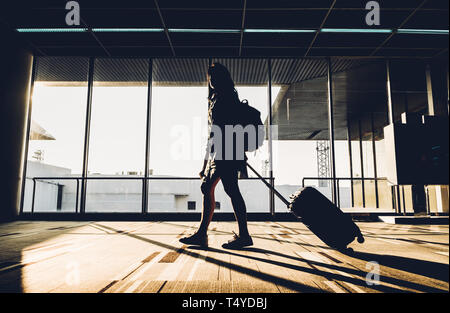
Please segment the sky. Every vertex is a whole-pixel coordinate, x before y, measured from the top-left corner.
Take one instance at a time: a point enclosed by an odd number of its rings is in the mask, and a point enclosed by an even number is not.
[[[168,175],[182,177],[196,177],[202,166],[207,133],[207,87],[165,87],[155,86],[152,90],[153,94],[151,116],[150,167],[155,175]],[[146,119],[147,109],[147,89],[143,87],[116,87],[94,86],[93,93],[91,119],[89,162],[88,170],[92,174],[96,173],[110,175],[132,172],[144,173]],[[87,91],[86,87],[61,87],[50,86],[37,82],[34,88],[32,118],[57,139],[53,141],[30,141],[29,159],[37,149],[45,151],[43,163],[70,168],[73,174],[80,174],[82,169]],[[317,176],[316,141],[281,141],[273,140],[273,166],[276,184],[300,185],[302,177]],[[263,122],[267,116],[267,87],[238,87],[240,99],[247,99],[251,105],[260,110]],[[348,176],[348,149],[345,142],[336,142],[337,176]],[[268,159],[267,141],[256,153],[248,153],[249,161],[258,171],[263,172],[263,161]],[[272,96],[274,101],[281,87],[273,87]]]

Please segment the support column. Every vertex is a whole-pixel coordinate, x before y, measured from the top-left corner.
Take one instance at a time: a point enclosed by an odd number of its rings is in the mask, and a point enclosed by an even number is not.
[[[392,88],[391,84],[390,67],[390,61],[388,58],[386,61],[387,87],[387,97],[388,111],[387,109],[388,115],[388,124],[392,124],[394,121],[394,114],[392,98]]]
[[[3,55],[0,59],[0,130],[2,149],[0,155],[0,163],[2,166],[2,188],[0,188],[0,197],[1,201],[0,212],[0,221],[14,220],[19,215],[24,164],[26,159],[25,152],[25,145],[26,139],[32,77],[32,73],[33,55],[30,49],[20,42],[16,34],[7,30],[0,30],[0,34],[5,44],[2,48]]]
[[[440,60],[436,60],[430,63],[426,64],[426,78],[428,101],[428,115],[435,116],[448,117],[449,113],[448,108],[449,101],[448,76],[448,59],[442,59]],[[448,186],[436,185],[435,187],[436,207],[437,213],[449,213],[449,197]]]
[[[449,115],[448,106],[449,102],[448,85],[448,60],[443,60],[439,61],[435,61],[431,62],[426,65],[426,80],[427,84],[428,104],[428,114],[435,116],[442,116],[444,117]]]

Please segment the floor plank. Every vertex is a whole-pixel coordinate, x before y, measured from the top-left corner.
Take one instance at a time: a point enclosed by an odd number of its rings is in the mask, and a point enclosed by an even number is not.
[[[449,292],[449,225],[393,225],[376,222],[358,223],[366,239],[363,245],[354,242],[350,246],[355,250],[355,254],[344,254],[325,245],[300,222],[249,222],[249,229],[255,245],[242,250],[225,250],[221,245],[233,237],[232,231],[237,229],[235,222],[211,222],[208,249],[183,245],[178,239],[194,232],[199,223],[195,222],[29,222],[19,221],[0,225],[0,292],[70,292],[139,293],[207,292],[262,293],[319,292],[346,293],[399,292]]]

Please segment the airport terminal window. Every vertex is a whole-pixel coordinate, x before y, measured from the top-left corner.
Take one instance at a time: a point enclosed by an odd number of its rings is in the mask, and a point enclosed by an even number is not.
[[[145,163],[146,118],[147,114],[148,74],[149,64],[147,59],[109,59],[97,58],[94,65],[94,80],[92,94],[92,102],[89,145],[88,168],[88,176],[93,177],[100,177],[104,176],[122,178],[143,176]],[[92,180],[87,181],[87,189],[86,212],[141,212],[142,206],[142,180],[121,180],[110,181]]]
[[[319,171],[327,165],[327,158],[318,163],[319,155],[328,156],[329,145],[327,144],[329,139],[328,124],[328,106],[326,64],[325,60],[295,59],[277,59],[272,61],[272,85],[281,89],[278,93],[273,95],[272,110],[273,124],[278,127],[278,136],[273,141],[273,166],[276,188],[287,198],[301,186],[303,177],[328,177],[328,173]],[[314,186],[331,199],[330,181],[306,180],[305,185]],[[287,207],[276,198],[275,206],[276,212],[287,212]],[[304,70],[311,67],[311,71]]]
[[[377,149],[380,145],[380,134],[387,123],[387,112],[386,65],[385,60],[339,59],[333,61],[333,97],[336,146],[338,148],[338,139],[345,138],[348,142],[345,149],[340,150],[336,149],[336,160],[344,158],[340,154],[349,156],[349,170],[345,176],[355,178],[347,190],[341,190],[341,202],[342,200],[342,192],[348,192],[351,197],[351,205],[357,210],[361,208],[374,209],[379,207],[380,192],[379,187],[386,185],[386,181],[373,180],[381,176],[377,171],[384,162],[382,150],[377,155]],[[353,171],[350,173],[350,166]],[[351,145],[349,150],[348,143]]]
[[[87,181],[86,212],[142,212],[142,180],[132,180],[144,176],[146,138],[150,142],[148,194],[148,212],[188,212],[193,203],[201,203],[200,180],[196,179],[203,162],[207,132],[207,92],[206,75],[209,59],[152,59],[152,83],[150,93],[148,89],[149,59],[116,59],[94,58],[93,82],[87,167],[89,177],[108,177],[108,181],[92,180]],[[339,203],[342,208],[392,208],[391,187],[384,181],[367,180],[376,176],[381,179],[385,176],[384,165],[383,127],[387,125],[386,64],[384,60],[332,60],[336,177],[361,178],[365,180],[339,181]],[[331,180],[317,180],[330,177],[330,150],[328,125],[327,62],[323,59],[272,59],[272,119],[275,127],[273,131],[273,172],[276,186],[286,197],[297,189],[306,177],[305,185],[314,186],[331,199]],[[32,115],[27,167],[27,177],[44,176],[80,176],[82,172],[87,95],[88,58],[38,58],[34,86]],[[261,112],[262,121],[268,126],[268,63],[266,59],[211,59],[225,65],[230,71],[241,99],[246,99]],[[397,119],[402,110],[410,112],[426,112],[426,87],[424,83],[424,64],[418,61],[392,60],[391,65],[394,108]],[[75,210],[76,181],[36,180],[35,211],[66,212]],[[259,180],[243,180],[239,182],[249,212],[269,212],[269,191]],[[267,137],[263,146],[255,153],[248,153],[249,162],[264,176],[270,176],[269,142]],[[219,182],[216,192],[217,208],[224,212],[232,212],[231,204]],[[26,179],[24,198],[24,212],[31,211],[32,179]],[[413,66],[413,75],[404,82],[401,69],[408,65]],[[275,207],[278,212],[286,211],[285,206],[276,199]],[[146,134],[148,104],[150,109],[150,134]]]
[[[201,204],[200,180],[184,179],[197,177],[202,166],[205,153],[207,134],[208,87],[206,79],[209,59],[153,59],[153,65],[151,126],[150,149],[150,167],[154,176],[160,176],[159,180],[149,180],[148,212],[184,211],[187,206],[186,201],[194,200]],[[267,61],[263,59],[254,60],[213,59],[212,62],[220,62],[229,69],[241,99],[247,99],[251,105],[261,111],[263,122],[267,117],[268,108],[267,93]],[[263,183],[256,180],[240,180],[239,184],[249,212],[269,212],[269,192]],[[267,177],[268,142],[255,154],[248,154],[249,161]],[[228,197],[223,190],[223,186],[220,182],[216,188],[215,196],[217,201],[222,203],[221,211],[232,212],[232,207]],[[257,76],[253,75],[257,69]],[[176,182],[170,179],[177,178]]]
[[[88,58],[76,57],[37,57],[35,68],[35,78],[32,99],[32,107],[26,169],[26,177],[24,193],[23,212],[31,212],[33,189],[33,177],[62,177],[79,176],[82,171],[87,96]],[[76,180],[69,180],[46,179],[36,181],[34,212],[75,212],[76,196]]]
[[[201,202],[200,179],[181,179],[197,177],[202,167],[205,154],[207,135],[207,124],[208,92],[206,80],[208,65],[208,59],[154,59],[152,63],[151,118],[150,143],[150,155],[149,166],[151,173],[150,177],[158,177],[158,180],[149,180],[148,207],[148,212],[187,212],[188,201]]]
[[[257,109],[261,112],[261,120],[267,124],[268,118],[268,63],[266,59],[222,59],[218,58],[211,61],[215,62],[219,62],[228,68],[233,79],[241,101],[245,99],[248,100],[249,104]],[[246,202],[248,212],[269,212],[269,201],[270,193],[266,186],[260,181],[254,179],[252,180],[240,180],[239,183],[242,194]],[[248,163],[260,173],[264,177],[269,177],[269,143],[267,137],[262,146],[255,152],[247,152]],[[230,201],[224,192],[221,183],[218,187],[219,192],[217,198],[222,204],[221,211],[232,212]],[[272,101],[275,99],[280,88],[277,86],[272,87]],[[248,171],[249,177],[256,177],[249,169]]]

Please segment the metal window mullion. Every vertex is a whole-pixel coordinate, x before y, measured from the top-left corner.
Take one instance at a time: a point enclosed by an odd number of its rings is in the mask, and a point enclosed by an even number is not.
[[[337,186],[336,181],[336,175],[335,152],[335,146],[334,121],[333,98],[332,91],[333,93],[332,86],[332,65],[331,60],[329,57],[327,60],[327,70],[328,76],[327,74],[328,108],[328,123],[329,131],[330,153],[331,174],[332,180],[332,186],[331,184],[332,192],[332,199],[333,203],[337,204],[336,190]]]
[[[272,122],[273,124],[272,115],[272,71],[271,58],[267,59],[268,83],[267,89],[268,95],[268,139],[269,161],[269,170],[270,184],[274,187],[273,165],[273,161],[272,132]],[[269,195],[269,202],[270,213],[273,217],[275,213],[275,195],[273,191],[274,190],[270,190]]]
[[[92,99],[93,85],[93,81],[94,67],[95,57],[89,57],[88,80],[88,90],[86,108],[85,134],[84,147],[83,162],[82,179],[81,186],[80,213],[83,214],[85,213],[86,201],[86,194],[87,196],[86,187],[87,189],[86,179],[88,172],[88,165],[89,147],[90,131],[91,119]]]
[[[392,96],[392,92],[391,75],[390,71],[391,63],[391,62],[388,58],[386,61],[386,67],[387,89],[387,93],[388,115],[388,124],[390,124],[394,123],[395,119],[394,118],[394,114]]]
[[[362,138],[361,123],[361,119],[362,118],[358,119],[358,129],[359,139],[360,157],[360,161],[361,175],[362,181],[361,179],[362,195],[363,208],[365,208],[365,185],[364,176],[365,178],[364,171],[364,164],[363,151]]]
[[[152,78],[153,66],[153,59],[149,59],[148,69],[147,104],[146,130],[145,165],[143,184],[142,203],[142,213],[144,214],[148,213],[148,191],[149,179],[148,181],[149,173],[150,142],[151,126],[151,120],[152,98],[152,82],[153,76]]]
[[[376,208],[379,208],[379,196],[378,185],[377,162],[376,153],[375,134],[374,119],[374,115],[372,111],[371,116],[371,122],[372,142],[372,146],[373,160],[374,174],[375,182],[374,180],[375,188]]]
[[[353,166],[352,153],[351,138],[350,123],[349,121],[350,117],[347,117],[347,133],[348,139],[349,159],[350,172],[351,184],[351,202],[353,208],[354,206],[354,195],[353,176]]]
[[[390,66],[391,68],[391,60],[387,58],[386,63],[386,73],[387,101],[387,106],[388,104],[387,113],[388,125],[389,125],[395,122],[394,115],[393,103],[392,94],[392,84]],[[400,205],[399,191],[399,187],[397,184],[394,189],[395,189],[396,195],[392,196],[397,198],[395,199],[397,203],[399,213],[401,212]]]
[[[26,179],[26,175],[28,163],[28,156],[29,140],[31,128],[32,108],[32,99],[34,88],[35,77],[37,68],[36,63],[36,58],[37,57],[33,56],[30,91],[29,96],[30,94],[28,109],[27,121],[26,123],[27,125],[25,143],[23,166],[21,189],[21,196],[20,209],[19,214],[23,213]]]

